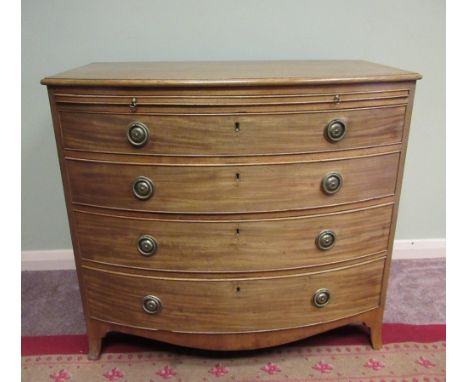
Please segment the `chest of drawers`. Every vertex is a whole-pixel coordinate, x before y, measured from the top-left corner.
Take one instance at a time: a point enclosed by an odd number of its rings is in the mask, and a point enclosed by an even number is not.
[[[381,328],[415,84],[421,75],[363,61],[276,61],[264,62],[122,63],[95,63],[41,80],[47,85],[89,341],[89,358],[94,359],[100,355],[101,340],[109,331],[120,331],[185,346],[217,350],[236,350],[262,348],[293,341],[349,323],[364,323],[369,329],[373,348],[381,347]]]

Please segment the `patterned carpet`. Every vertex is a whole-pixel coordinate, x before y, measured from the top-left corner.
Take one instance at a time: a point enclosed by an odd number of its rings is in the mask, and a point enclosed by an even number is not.
[[[227,381],[250,382],[254,381],[289,382],[335,381],[340,382],[360,381],[365,382],[438,382],[445,380],[445,325],[417,325],[385,324],[383,329],[384,345],[380,351],[371,350],[365,332],[361,326],[350,326],[284,346],[248,352],[209,352],[164,345],[155,347],[153,342],[135,337],[119,335],[106,341],[105,351],[99,361],[88,361],[85,354],[86,336],[60,336],[49,338],[25,337],[22,342],[31,354],[22,357],[22,381],[35,382],[95,381],[152,382],[165,380],[180,381]],[[62,349],[64,353],[56,355],[42,355],[48,352],[44,346],[54,349]]]
[[[60,382],[69,381],[135,381],[154,382],[162,380],[187,381],[209,381],[216,380],[249,382],[256,381],[282,382],[317,381],[372,381],[376,382],[417,381],[445,381],[445,342],[436,342],[423,346],[417,343],[390,344],[377,353],[366,346],[317,346],[305,348],[289,348],[285,355],[281,350],[276,350],[269,354],[250,357],[234,357],[222,359],[209,359],[193,356],[175,357],[170,354],[156,351],[147,353],[125,353],[107,354],[99,361],[89,361],[82,355],[68,355],[49,357],[23,357],[22,381],[48,381]]]

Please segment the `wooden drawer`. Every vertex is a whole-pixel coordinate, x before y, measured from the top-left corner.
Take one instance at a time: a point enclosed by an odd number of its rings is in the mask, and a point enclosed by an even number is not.
[[[190,115],[168,116],[87,113],[64,111],[60,112],[60,122],[63,138],[64,148],[68,149],[97,152],[172,155],[226,155],[235,156],[261,154],[304,153],[370,147],[397,143],[401,143],[405,111],[405,106],[391,107],[348,111],[344,110],[297,114],[257,115]],[[127,138],[128,125],[137,121],[143,123],[149,131],[149,139],[143,147],[133,147]],[[343,121],[347,129],[346,135],[341,141],[333,143],[326,139],[324,132],[329,122],[336,119]]]
[[[143,218],[120,217],[75,211],[79,244],[82,259],[123,266],[175,271],[212,272],[251,272],[265,270],[289,269],[334,263],[380,252],[387,249],[390,224],[393,205],[388,205],[358,211],[311,217],[288,218],[251,221],[214,221],[208,222],[176,220],[158,220]],[[138,249],[139,238],[149,234],[157,243],[157,252],[149,257],[141,254]],[[319,249],[316,244],[316,237],[325,230],[332,230],[336,236],[335,244],[332,248],[324,250]]]
[[[142,328],[168,330],[178,332],[200,332],[221,333],[284,329],[312,325],[351,316],[379,306],[384,258],[370,262],[344,268],[296,276],[256,279],[207,280],[199,279],[193,280],[163,279],[84,269],[84,277],[90,317],[97,319]],[[142,308],[143,298],[150,295],[160,298],[162,308],[158,314],[146,314]],[[311,302],[315,292],[322,288],[328,288],[331,297],[328,304],[320,309]]]
[[[233,213],[301,209],[328,206],[377,198],[394,194],[399,156],[399,152],[389,154],[343,160],[265,165],[199,166],[185,166],[128,164],[71,159],[67,158],[67,166],[71,188],[73,203],[113,208],[157,212],[208,213]],[[148,200],[141,200],[135,197],[132,190],[133,183],[141,175],[151,180],[155,189],[153,194]],[[328,174],[335,172],[341,174],[343,181],[341,189],[332,196],[322,191],[322,180]]]

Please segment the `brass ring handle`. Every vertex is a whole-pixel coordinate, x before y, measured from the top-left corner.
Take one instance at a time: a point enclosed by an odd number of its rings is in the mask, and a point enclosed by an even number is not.
[[[347,131],[347,127],[344,121],[335,119],[329,122],[325,130],[326,136],[329,141],[333,143],[335,143],[341,141],[345,136]]]
[[[142,307],[145,312],[149,314],[156,314],[160,312],[162,308],[162,304],[160,299],[157,297],[152,295],[148,295],[143,298],[143,302]]]
[[[316,246],[321,250],[329,250],[333,248],[335,244],[336,240],[336,235],[333,231],[329,230],[325,230],[325,231],[320,232],[318,236],[316,238]]]
[[[331,297],[330,292],[327,288],[319,288],[315,293],[313,297],[313,303],[316,307],[321,308],[325,307],[329,302]]]
[[[138,239],[138,243],[137,248],[140,254],[146,257],[149,257],[153,255],[157,252],[158,248],[158,244],[157,242],[152,236],[148,235],[143,235]]]
[[[152,182],[149,178],[142,176],[138,176],[134,181],[132,187],[133,193],[135,197],[141,200],[145,200],[150,198],[153,194],[154,190],[154,187]]]
[[[147,127],[143,123],[136,121],[129,124],[127,131],[127,138],[131,145],[135,147],[140,147],[144,146],[147,142],[149,137],[149,132]]]
[[[322,188],[325,193],[330,195],[333,194],[337,193],[341,188],[343,183],[343,178],[340,173],[335,172],[331,172],[326,175],[325,176],[322,180]]]

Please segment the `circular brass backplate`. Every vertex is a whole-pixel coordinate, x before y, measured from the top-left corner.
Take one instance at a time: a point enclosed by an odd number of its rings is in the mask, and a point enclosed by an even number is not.
[[[322,180],[322,188],[325,193],[331,195],[337,193],[341,188],[343,184],[343,177],[337,172],[331,172],[324,176]]]
[[[345,122],[341,120],[331,120],[327,125],[325,131],[326,138],[331,142],[334,143],[341,141],[345,136],[347,132],[347,127]]]
[[[141,200],[145,200],[150,198],[152,195],[154,191],[154,187],[152,181],[148,178],[144,176],[138,176],[134,181],[132,187],[133,193],[135,197]]]
[[[131,145],[135,147],[140,147],[144,146],[147,142],[149,138],[149,131],[147,127],[142,123],[137,121],[130,124],[127,129],[127,138]]]
[[[329,302],[330,300],[330,291],[326,288],[319,288],[315,293],[313,297],[313,303],[316,307],[321,308],[325,307]]]
[[[316,245],[319,249],[324,250],[328,250],[334,247],[336,240],[336,235],[333,231],[329,230],[325,230],[325,231],[320,232],[318,236],[316,238]]]
[[[162,308],[162,304],[160,299],[157,297],[152,295],[148,295],[143,298],[143,302],[142,306],[144,311],[149,314],[155,314],[159,313]]]
[[[153,255],[157,252],[158,248],[158,244],[157,242],[152,236],[148,235],[143,235],[139,237],[138,242],[137,248],[141,255],[148,257],[152,256]]]

